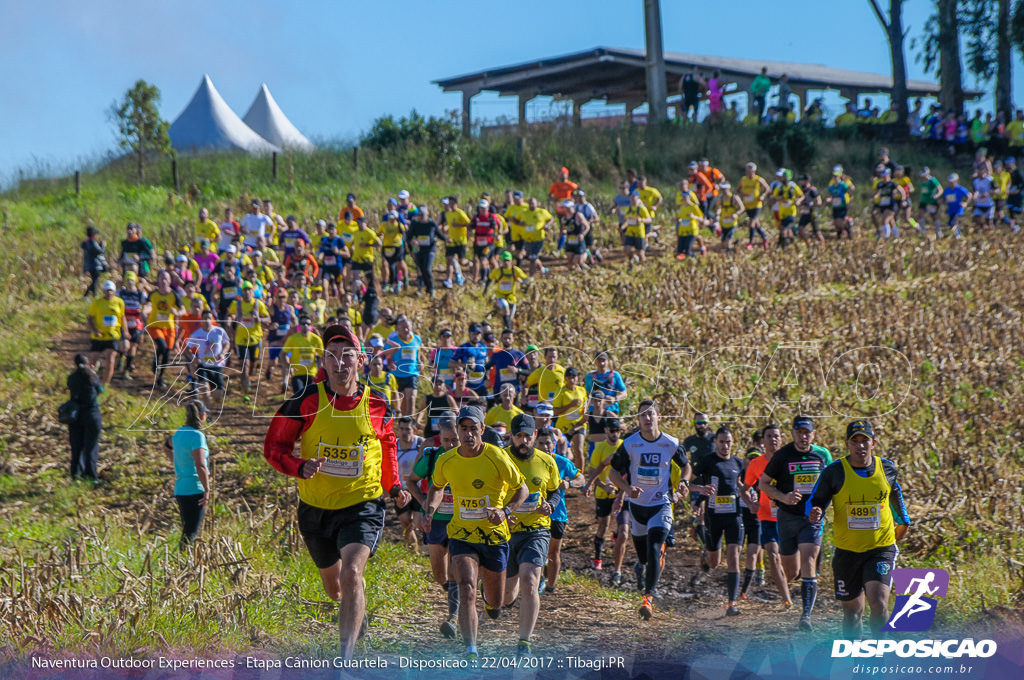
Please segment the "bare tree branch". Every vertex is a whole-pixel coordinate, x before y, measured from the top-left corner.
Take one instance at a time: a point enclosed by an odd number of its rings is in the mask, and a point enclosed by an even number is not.
[[[876,0],[868,0],[877,17],[880,22],[883,29],[888,33],[889,29],[889,25],[885,18],[885,17]]]

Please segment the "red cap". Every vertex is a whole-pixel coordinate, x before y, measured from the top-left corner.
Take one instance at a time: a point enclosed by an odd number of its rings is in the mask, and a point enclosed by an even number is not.
[[[560,170],[561,172],[567,174],[568,176],[569,172],[569,171],[567,167],[564,166],[560,168]]]
[[[329,327],[324,331],[323,340],[325,347],[332,342],[343,342],[349,346],[358,349],[362,348],[361,344],[353,332],[344,326],[336,324]]]

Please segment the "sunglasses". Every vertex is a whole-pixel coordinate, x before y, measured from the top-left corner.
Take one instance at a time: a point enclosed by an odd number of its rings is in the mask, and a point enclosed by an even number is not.
[[[709,421],[705,420],[695,420],[694,423],[696,425],[707,425]]]

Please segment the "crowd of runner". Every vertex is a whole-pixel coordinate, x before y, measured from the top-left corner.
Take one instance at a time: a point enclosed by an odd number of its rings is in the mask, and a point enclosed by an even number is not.
[[[528,656],[543,594],[556,592],[564,539],[593,541],[592,569],[616,588],[636,584],[643,619],[653,617],[666,550],[676,544],[676,516],[689,516],[703,572],[725,564],[725,615],[736,616],[753,583],[764,584],[766,563],[784,607],[791,607],[790,581],[801,579],[800,628],[809,629],[816,595],[822,530],[820,510],[836,502],[836,591],[855,630],[867,596],[875,623],[886,573],[865,567],[895,561],[895,537],[909,523],[892,463],[871,458],[874,435],[866,421],[851,423],[847,436],[853,469],[814,443],[814,420],[798,415],[786,447],[781,426],[767,424],[748,442],[725,426],[712,431],[707,414],[695,414],[695,433],[682,440],[663,431],[658,404],[640,399],[626,418],[627,385],[604,351],[588,367],[562,365],[557,347],[517,346],[513,324],[520,286],[546,273],[539,259],[545,248],[565,253],[570,268],[598,265],[612,244],[601,244],[594,229],[602,217],[563,167],[547,198],[554,212],[512,190],[501,204],[485,194],[468,214],[454,195],[443,198],[440,223],[402,191],[373,228],[352,194],[335,222],[317,221],[312,235],[257,200],[239,223],[227,209],[221,223],[201,209],[194,241],[161,256],[136,223],[129,224],[117,261],[122,281],[105,280],[87,315],[93,352],[102,360],[102,382],[131,377],[144,333],[152,339],[155,382],[162,387],[168,368],[187,379],[189,392],[211,407],[224,398],[229,377],[237,376],[246,400],[255,382],[281,385],[285,397],[266,435],[265,454],[273,468],[299,479],[299,526],[329,596],[340,602],[343,652],[351,656],[365,612],[361,570],[378,545],[384,517],[383,492],[393,497],[409,547],[427,546],[434,580],[445,591],[449,610],[439,629],[449,639],[461,633],[471,659],[477,655],[476,593],[491,620],[518,601],[519,654]],[[780,170],[770,184],[751,162],[734,186],[705,159],[692,163],[671,204],[644,177],[631,173],[605,214],[614,217],[631,264],[643,263],[663,218],[675,223],[677,259],[707,254],[712,232],[729,252],[743,219],[750,234],[746,248],[770,247],[760,211],[770,212],[780,245],[825,238],[815,210],[828,200],[837,236],[852,235],[849,209],[855,187],[840,167],[822,192],[807,178]],[[958,229],[969,205],[979,228],[1005,223],[1015,229],[1024,183],[1011,160],[997,165],[980,156],[968,189],[952,174],[945,188],[924,168],[919,188],[883,152],[877,169],[871,211],[879,238],[897,237],[900,226]],[[382,292],[433,291],[434,255],[443,244],[447,270],[441,286],[493,285],[502,326],[471,322],[460,344],[448,328],[424,342],[408,316],[380,306]],[[564,492],[572,486],[594,498],[595,535],[572,537]],[[91,229],[85,258],[103,257],[104,247]],[[876,486],[885,492],[866,510],[858,494]],[[636,555],[631,579],[622,577],[630,543]],[[920,195],[916,219],[910,197]],[[606,540],[611,526],[610,570]]]

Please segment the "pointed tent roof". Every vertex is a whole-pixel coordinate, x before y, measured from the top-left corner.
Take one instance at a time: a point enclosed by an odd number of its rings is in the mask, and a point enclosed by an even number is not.
[[[271,94],[267,86],[264,82],[260,87],[256,97],[243,119],[248,126],[270,142],[284,148],[307,152],[314,150],[315,146],[293,125],[280,108]]]
[[[280,150],[248,127],[227,104],[216,89],[208,75],[204,75],[201,84],[190,102],[170,127],[169,134],[173,147],[180,151],[208,150],[212,149],[229,150],[241,150],[251,153],[267,153]]]

